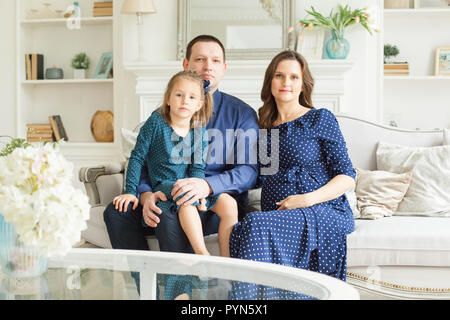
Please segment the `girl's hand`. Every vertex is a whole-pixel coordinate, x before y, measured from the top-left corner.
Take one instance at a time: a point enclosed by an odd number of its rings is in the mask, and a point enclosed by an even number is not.
[[[136,196],[135,196],[131,194],[123,194],[119,196],[118,196],[113,199],[113,204],[115,205],[115,209],[121,211],[119,212],[123,212],[127,211],[128,206],[131,201],[133,205],[132,209],[134,210],[137,208],[139,201]]]
[[[307,193],[305,194],[293,195],[288,197],[281,201],[276,203],[279,207],[277,210],[283,210],[299,208],[303,208],[312,206],[316,204],[311,193]]]

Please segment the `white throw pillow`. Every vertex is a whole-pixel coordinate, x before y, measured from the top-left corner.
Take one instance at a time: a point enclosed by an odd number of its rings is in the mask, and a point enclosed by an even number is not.
[[[422,147],[410,147],[380,142],[376,153],[377,161],[377,169],[397,173],[412,172],[413,175],[410,186],[399,206],[395,215],[446,216],[450,216],[450,146]]]
[[[123,155],[125,159],[124,172],[123,178],[124,178],[123,185],[124,191],[126,187],[126,178],[128,166],[130,155],[132,151],[133,150],[137,139],[138,133],[124,128],[122,128],[122,147]]]
[[[356,219],[361,218],[361,215],[357,205],[357,197],[355,191],[355,187],[345,193],[346,196],[351,209],[353,214],[355,220]]]
[[[411,182],[412,173],[410,172],[400,174],[384,171],[372,171],[356,168],[358,176],[356,187],[356,192],[357,204],[362,219],[378,219],[384,217],[392,216],[396,211],[405,194],[406,193]]]
[[[133,150],[137,139],[138,133],[139,132],[134,132],[130,130],[123,128],[122,129],[122,145],[123,155],[127,161],[130,157],[131,151]]]
[[[444,128],[443,131],[443,145],[450,145],[450,129],[448,129]]]

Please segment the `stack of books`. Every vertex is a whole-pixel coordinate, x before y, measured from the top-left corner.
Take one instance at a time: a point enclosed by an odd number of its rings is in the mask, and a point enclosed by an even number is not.
[[[55,141],[52,128],[50,124],[27,124],[27,141],[30,142],[51,142]]]
[[[93,12],[93,16],[96,17],[102,17],[109,16],[113,16],[113,3],[111,2],[106,2],[96,1],[98,2],[94,2]]]
[[[40,80],[44,79],[44,56],[41,54],[25,54],[25,72],[26,80]]]
[[[409,74],[409,64],[406,62],[401,62],[399,63],[388,63],[384,64],[384,75],[389,76],[408,76]]]

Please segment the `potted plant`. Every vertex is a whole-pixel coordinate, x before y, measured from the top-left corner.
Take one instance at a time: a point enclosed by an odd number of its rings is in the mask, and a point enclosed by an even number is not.
[[[326,50],[327,54],[330,59],[345,59],[348,55],[350,47],[349,42],[344,37],[344,32],[347,27],[354,24],[361,24],[372,36],[372,31],[379,32],[379,30],[373,28],[374,21],[368,11],[368,8],[352,10],[347,4],[345,7],[339,4],[336,13],[332,9],[330,13],[327,17],[318,12],[312,6],[310,10],[304,10],[313,18],[307,19],[301,19],[299,24],[303,27],[307,27],[309,31],[314,27],[322,27],[330,30],[331,34],[331,39],[326,42]]]
[[[82,52],[80,53],[75,55],[73,59],[72,60],[72,68],[74,68],[74,78],[77,79],[85,79],[85,70],[89,68],[90,62],[90,60],[86,53]]]
[[[384,63],[388,63],[391,58],[395,57],[399,54],[399,50],[396,45],[386,44],[384,46]]]

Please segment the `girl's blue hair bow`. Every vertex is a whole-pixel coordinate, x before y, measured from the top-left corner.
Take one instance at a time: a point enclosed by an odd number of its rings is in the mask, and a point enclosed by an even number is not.
[[[209,84],[210,86],[210,81],[208,80],[203,80],[203,84],[204,92],[205,96],[209,91],[210,93],[210,89]]]

